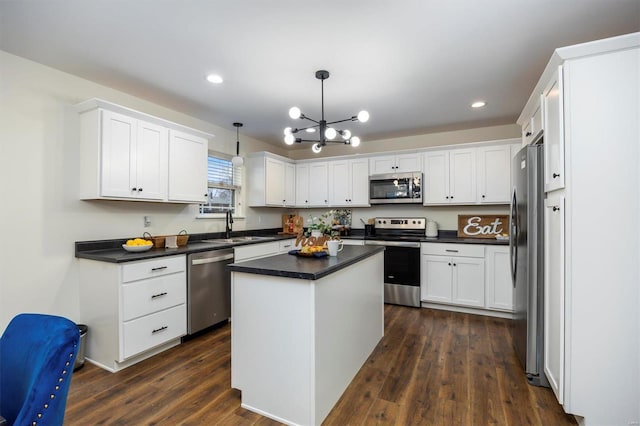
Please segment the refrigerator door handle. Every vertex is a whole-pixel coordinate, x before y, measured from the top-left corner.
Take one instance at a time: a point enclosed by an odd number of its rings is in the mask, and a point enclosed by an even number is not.
[[[510,233],[510,265],[513,289],[516,287],[517,261],[518,234],[517,213],[517,202],[516,189],[514,186],[510,208],[510,224],[511,228]]]

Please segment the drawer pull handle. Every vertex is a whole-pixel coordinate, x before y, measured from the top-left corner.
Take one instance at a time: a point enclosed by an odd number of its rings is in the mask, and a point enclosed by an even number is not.
[[[167,295],[167,292],[163,292],[161,293],[152,295],[151,298],[153,299],[163,296]]]
[[[458,253],[458,250],[448,249],[444,250],[447,252],[451,252]]]
[[[159,267],[156,267],[151,269],[151,271],[157,271],[165,269],[167,269],[167,266],[163,266]]]
[[[157,329],[152,330],[152,334],[154,334],[165,330],[169,327],[167,326],[163,326]]]

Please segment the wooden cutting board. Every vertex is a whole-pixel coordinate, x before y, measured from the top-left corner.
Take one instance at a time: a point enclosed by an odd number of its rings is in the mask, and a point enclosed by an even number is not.
[[[458,225],[457,236],[460,238],[478,238],[495,239],[496,235],[508,235],[509,229],[509,219],[508,215],[458,215]]]

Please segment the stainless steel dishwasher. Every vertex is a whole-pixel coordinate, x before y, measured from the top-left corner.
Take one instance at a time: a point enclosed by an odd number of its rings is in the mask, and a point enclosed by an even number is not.
[[[193,334],[215,324],[229,319],[231,315],[231,291],[230,287],[231,275],[226,265],[234,262],[234,249],[222,249],[189,254],[187,258],[188,265],[187,280],[187,322],[188,334]]]

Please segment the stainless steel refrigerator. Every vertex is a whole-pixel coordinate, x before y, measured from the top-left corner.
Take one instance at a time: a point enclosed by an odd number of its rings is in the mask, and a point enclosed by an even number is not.
[[[544,177],[543,170],[544,163],[542,139],[537,144],[527,146],[520,150],[513,159],[512,166],[513,190],[510,211],[510,246],[511,270],[513,285],[514,324],[512,338],[515,351],[524,369],[529,383],[538,386],[550,386],[544,373],[543,362],[544,303],[543,294],[544,289],[543,240]]]

